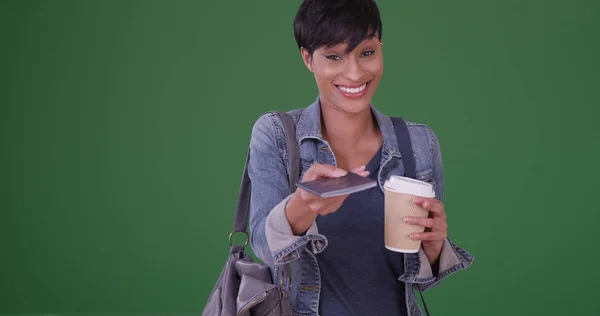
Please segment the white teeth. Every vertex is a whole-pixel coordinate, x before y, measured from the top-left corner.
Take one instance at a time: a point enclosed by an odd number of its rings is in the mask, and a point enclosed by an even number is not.
[[[349,88],[342,86],[338,86],[339,89],[347,93],[358,93],[362,91],[366,88],[367,84],[368,83],[366,83],[361,86],[357,88]]]

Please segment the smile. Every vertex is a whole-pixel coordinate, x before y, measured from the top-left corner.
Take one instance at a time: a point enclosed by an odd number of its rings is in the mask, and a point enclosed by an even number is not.
[[[371,81],[369,81],[357,87],[349,87],[340,85],[336,85],[336,87],[341,93],[347,97],[353,98],[354,97],[360,97],[366,93],[366,90],[370,82]]]
[[[336,86],[336,87],[344,92],[349,93],[358,93],[363,91],[366,87],[368,83],[366,83],[362,85],[362,86],[354,88],[351,88],[343,86]]]

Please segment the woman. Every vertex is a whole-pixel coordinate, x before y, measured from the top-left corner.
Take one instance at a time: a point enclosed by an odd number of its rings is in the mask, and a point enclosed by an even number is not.
[[[410,136],[416,154],[417,178],[435,184],[436,198],[416,201],[431,213],[430,219],[405,218],[409,223],[426,227],[426,232],[410,236],[423,242],[419,254],[404,254],[388,251],[383,244],[384,195],[382,189],[383,182],[393,175],[404,175],[391,119],[376,110],[370,102],[383,74],[382,27],[377,4],[370,0],[305,0],[300,7],[294,22],[294,32],[304,64],[314,75],[319,92],[317,100],[310,106],[289,112],[296,124],[296,136],[300,146],[302,182],[324,177],[340,177],[349,170],[377,180],[379,186],[343,197],[321,198],[301,189],[290,195],[286,170],[287,156],[282,124],[274,115],[266,114],[258,119],[252,132],[248,170],[252,185],[250,219],[251,245],[254,253],[272,268],[274,280],[279,283],[281,265],[289,265],[291,277],[291,294],[292,309],[300,315],[421,315],[412,288],[418,286],[423,290],[432,288],[447,276],[470,265],[472,256],[448,240],[446,216],[443,203],[443,169],[437,136],[425,125],[407,122]]]

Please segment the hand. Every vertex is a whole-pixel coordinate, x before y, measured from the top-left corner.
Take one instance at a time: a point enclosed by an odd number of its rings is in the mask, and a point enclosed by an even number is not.
[[[286,215],[294,234],[298,235],[303,234],[307,230],[318,215],[326,215],[336,212],[348,195],[339,196],[324,198],[318,196],[300,188],[298,188],[288,203],[286,209]],[[347,171],[336,167],[332,165],[328,165],[315,163],[306,171],[303,177],[303,181],[310,181],[322,178],[331,178],[340,177],[346,175]],[[362,176],[368,176],[369,172],[362,166],[352,171]]]
[[[444,210],[444,204],[436,198],[418,198],[413,202],[417,205],[422,207],[430,212],[428,218],[414,217],[405,217],[404,221],[409,224],[423,226],[425,227],[425,232],[421,233],[414,233],[410,235],[410,238],[414,240],[421,240],[422,242],[423,248],[430,264],[434,264],[439,258],[445,238],[447,237],[447,226],[446,214]]]
[[[348,195],[345,195],[323,198],[302,189],[298,187],[298,196],[302,203],[306,205],[307,209],[312,212],[321,215],[325,215],[336,212]],[[315,163],[307,170],[303,177],[303,181],[310,181],[325,178],[334,178],[343,176],[348,173],[344,170],[331,165],[327,165]],[[368,176],[369,172],[365,170],[364,166],[354,170],[353,172],[363,176]]]

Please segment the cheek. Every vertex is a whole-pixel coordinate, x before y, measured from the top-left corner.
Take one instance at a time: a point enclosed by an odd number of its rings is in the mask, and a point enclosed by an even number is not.
[[[340,72],[338,68],[340,68],[330,65],[329,65],[323,62],[320,62],[314,69],[315,76],[317,77],[317,81],[324,82],[328,81],[332,81],[334,79],[338,76]]]
[[[382,75],[383,71],[383,63],[381,59],[378,59],[366,64],[364,69],[375,76],[379,77]]]
[[[324,60],[320,60],[315,66],[315,73],[318,73],[322,78],[327,79],[332,79],[336,77],[341,71],[341,68],[343,68],[341,64],[337,65],[328,62]]]

